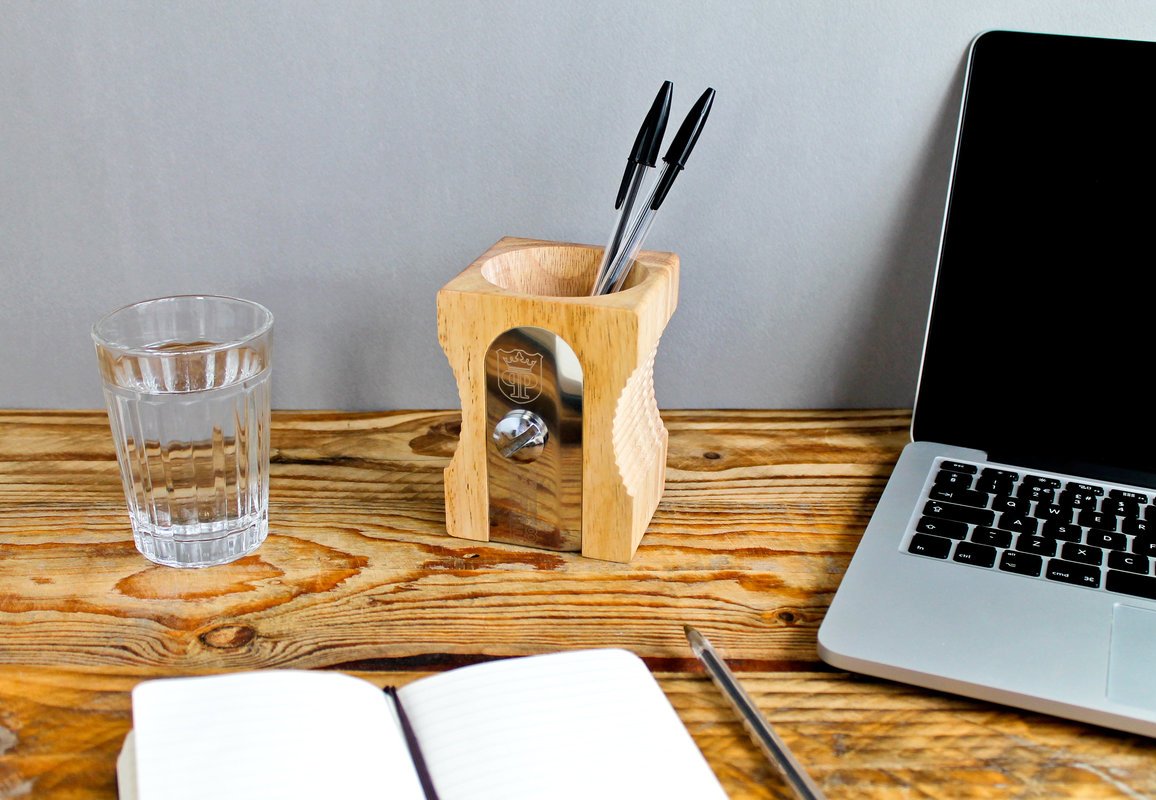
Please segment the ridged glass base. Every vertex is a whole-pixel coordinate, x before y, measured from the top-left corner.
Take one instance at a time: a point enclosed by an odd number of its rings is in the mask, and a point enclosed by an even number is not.
[[[261,513],[242,520],[230,520],[230,528],[219,530],[206,529],[204,525],[173,526],[162,530],[134,520],[134,540],[139,551],[149,560],[162,565],[187,568],[201,568],[228,563],[250,554],[265,540],[268,530],[267,516]]]

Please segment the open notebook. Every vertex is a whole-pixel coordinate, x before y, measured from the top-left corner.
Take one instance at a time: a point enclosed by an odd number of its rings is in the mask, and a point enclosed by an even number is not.
[[[596,649],[510,659],[466,667],[415,681],[396,691],[439,800],[528,800],[542,798],[634,798],[649,797],[726,800],[720,784],[645,664],[636,655],[620,649]],[[120,800],[231,800],[320,798],[422,800],[426,797],[393,700],[369,682],[337,672],[273,670],[145,681],[133,690],[133,726],[117,763]]]
[[[1156,43],[990,30],[972,43],[909,446],[904,449],[820,630],[820,655],[835,666],[1156,736],[1156,536],[1156,403],[1151,392],[1156,237]]]

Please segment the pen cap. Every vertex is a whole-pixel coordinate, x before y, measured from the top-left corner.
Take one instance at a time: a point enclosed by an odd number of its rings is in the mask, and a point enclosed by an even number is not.
[[[712,106],[715,93],[714,88],[708,88],[698,99],[676,133],[663,160],[669,167],[664,171],[654,192],[651,208],[657,210],[664,200],[679,171],[683,168],[702,131]]]
[[[623,176],[615,204],[616,209],[621,207],[625,199],[636,165],[641,164],[653,168],[657,162],[662,140],[664,136],[672,97],[673,86],[670,81],[665,81],[657,94],[647,115],[637,135],[628,158],[628,163]]]
[[[629,157],[630,161],[653,167],[657,162],[662,140],[664,135],[672,97],[673,85],[670,81],[665,81],[657,94],[638,134]]]

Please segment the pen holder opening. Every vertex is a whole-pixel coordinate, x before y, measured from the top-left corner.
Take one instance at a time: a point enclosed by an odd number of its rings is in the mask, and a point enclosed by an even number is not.
[[[584,556],[620,562],[630,561],[655,511],[664,489],[667,437],[653,392],[653,367],[659,339],[677,304],[679,258],[672,253],[642,252],[621,292],[588,297],[603,252],[601,247],[504,237],[437,293],[438,337],[457,380],[462,409],[462,425],[458,446],[445,474],[446,520],[450,535],[480,541],[498,541],[554,550],[581,552]]]
[[[497,287],[514,293],[546,297],[585,297],[589,296],[602,257],[602,249],[597,247],[551,243],[540,243],[540,247],[530,243],[521,248],[501,251],[480,263],[480,274],[487,281]],[[643,280],[649,271],[645,268],[631,270],[621,290],[632,288]]]

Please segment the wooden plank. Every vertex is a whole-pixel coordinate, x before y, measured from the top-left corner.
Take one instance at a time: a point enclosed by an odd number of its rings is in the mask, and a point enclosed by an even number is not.
[[[369,415],[277,414],[274,437],[270,538],[256,554],[222,570],[176,571],[141,560],[132,546],[113,457],[98,415],[13,415],[0,416],[0,502],[0,583],[14,587],[0,599],[0,612],[26,615],[7,634],[0,662],[186,670],[267,666],[328,667],[401,657],[412,663],[525,654],[539,650],[625,643],[647,658],[679,658],[687,654],[680,627],[690,621],[743,663],[815,662],[814,634],[887,470],[892,447],[880,456],[879,435],[887,442],[905,425],[902,414],[764,413],[737,419],[728,415],[706,414],[667,414],[674,435],[668,491],[633,562],[610,564],[574,555],[459,540],[445,535],[439,476],[452,445],[453,416],[434,413]]]

